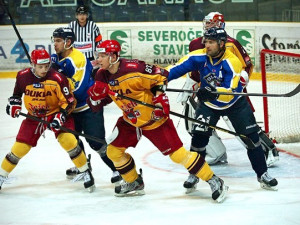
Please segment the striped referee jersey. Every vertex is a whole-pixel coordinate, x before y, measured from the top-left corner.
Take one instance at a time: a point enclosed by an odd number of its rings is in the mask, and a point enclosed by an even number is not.
[[[94,58],[94,52],[98,43],[102,41],[102,37],[99,29],[95,22],[88,20],[87,21],[86,25],[82,27],[80,26],[77,20],[76,20],[69,23],[69,27],[73,29],[74,32],[76,37],[76,41],[74,43],[74,47],[79,50],[86,55],[87,58],[91,60]]]

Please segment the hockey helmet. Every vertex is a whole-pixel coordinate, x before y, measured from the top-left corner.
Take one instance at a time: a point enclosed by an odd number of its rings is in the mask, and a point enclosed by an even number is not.
[[[221,41],[224,41],[226,44],[227,39],[227,35],[226,31],[222,28],[219,28],[214,27],[207,29],[204,34],[204,39],[207,40],[207,39],[214,40],[218,41],[219,45]]]
[[[88,10],[87,6],[81,5],[79,6],[78,6],[76,10],[76,14],[88,14]]]
[[[43,64],[50,63],[51,61],[49,53],[44,49],[35,49],[37,50],[33,50],[31,54],[31,60],[33,64]]]
[[[72,29],[73,28],[65,27],[62,27],[58,28],[54,30],[52,38],[60,38],[65,39],[63,40],[69,39],[71,40],[71,44],[73,44],[76,39],[75,35]]]
[[[106,40],[96,46],[96,52],[97,54],[101,53],[112,54],[116,54],[118,58],[120,55],[121,47],[118,41],[114,40]]]
[[[203,26],[204,30],[206,30],[213,27],[222,28],[224,29],[225,28],[225,24],[224,17],[221,13],[217,12],[211,12],[206,16],[204,17],[203,22]]]

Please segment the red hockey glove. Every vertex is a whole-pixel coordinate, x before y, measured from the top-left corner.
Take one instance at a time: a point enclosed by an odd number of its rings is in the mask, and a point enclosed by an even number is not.
[[[95,84],[88,89],[88,94],[93,101],[98,101],[103,99],[107,96],[109,91],[109,87],[107,83],[102,82],[98,81],[96,81]]]
[[[57,113],[56,113],[52,121],[48,126],[48,128],[52,130],[54,132],[58,132],[58,130],[59,132],[61,125],[62,127],[66,120],[66,116],[65,113],[61,112]]]
[[[157,96],[153,97],[153,99],[152,99],[155,106],[158,106],[162,108],[158,108],[154,109],[153,114],[153,118],[154,120],[158,120],[162,118],[163,117],[167,117],[169,116],[170,108],[168,96],[164,93],[161,94]]]
[[[7,114],[14,118],[18,117],[22,107],[21,108],[22,103],[22,99],[19,97],[15,97],[13,96],[8,99],[8,103],[6,107],[6,110]]]

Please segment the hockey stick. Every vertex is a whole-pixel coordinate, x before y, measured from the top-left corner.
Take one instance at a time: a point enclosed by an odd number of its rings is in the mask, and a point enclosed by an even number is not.
[[[60,130],[70,133],[74,134],[76,136],[82,136],[86,138],[87,139],[91,140],[104,144],[106,144],[106,141],[104,140],[102,140],[93,136],[87,135],[88,134],[79,133],[75,131],[65,127],[60,127]],[[23,116],[32,120],[43,123],[49,126],[50,122],[46,121],[34,116],[20,112],[19,111],[19,115]]]
[[[205,122],[200,121],[196,119],[188,117],[172,111],[170,111],[170,114],[176,116],[180,118],[184,118],[193,122],[209,127],[209,128],[218,130],[231,134],[235,136],[239,136],[250,148],[255,148],[255,146],[253,142],[246,136],[242,134],[239,134],[223,128],[217,126],[213,126]],[[115,97],[117,97],[129,100],[130,101],[143,105],[150,108],[158,108],[163,109],[160,107],[158,107],[151,104],[145,103],[147,102],[140,101],[136,99],[120,94],[117,93],[110,90],[109,93],[111,95]]]
[[[19,40],[24,50],[29,61],[30,63],[31,61],[31,59],[29,55],[28,50],[27,50],[23,41],[17,29],[14,21],[6,5],[5,6],[4,0],[0,0],[1,4],[1,7],[2,5],[5,11],[8,15],[12,25],[14,29],[16,34],[17,34]]]
[[[284,94],[272,94],[254,93],[239,93],[236,92],[232,93],[222,92],[212,91],[211,93],[215,94],[224,95],[232,95],[247,96],[251,96],[268,97],[291,97],[295,95],[300,92],[300,84],[298,84],[298,86],[296,88],[289,92]],[[182,92],[197,93],[197,91],[189,90],[179,89],[175,89],[167,88],[166,91],[177,92]]]

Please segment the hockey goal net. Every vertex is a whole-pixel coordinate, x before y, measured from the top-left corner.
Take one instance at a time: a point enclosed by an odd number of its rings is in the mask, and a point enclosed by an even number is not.
[[[269,136],[279,142],[283,143],[300,142],[300,94],[290,97],[277,97],[263,98],[265,132],[269,134]],[[274,94],[283,94],[292,91],[300,82],[300,54],[278,51],[263,49],[261,52],[261,61],[262,85],[263,93]]]

